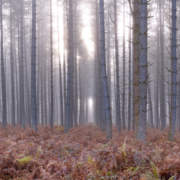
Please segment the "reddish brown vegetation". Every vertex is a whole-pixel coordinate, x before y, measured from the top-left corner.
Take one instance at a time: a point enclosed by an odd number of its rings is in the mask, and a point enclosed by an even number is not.
[[[133,132],[124,132],[120,135],[114,130],[112,141],[108,142],[107,141],[104,134],[96,128],[92,126],[90,126],[72,129],[68,134],[63,134],[63,129],[58,127],[53,130],[46,128],[41,128],[37,134],[29,130],[16,129],[10,128],[5,129],[0,129],[0,179],[7,180],[11,179],[18,180],[28,180],[32,179],[55,180],[113,180],[133,180],[168,179],[173,176],[180,180],[180,134],[177,134],[175,142],[169,142],[167,139],[167,135],[166,131],[162,132],[153,129],[149,130],[147,144],[142,144],[135,140]],[[25,163],[20,164],[18,160],[27,157],[31,157],[32,159]]]

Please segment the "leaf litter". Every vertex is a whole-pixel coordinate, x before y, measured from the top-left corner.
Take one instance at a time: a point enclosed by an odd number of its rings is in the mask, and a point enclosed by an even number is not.
[[[148,129],[147,143],[144,144],[136,140],[133,132],[125,131],[119,134],[116,129],[113,129],[113,138],[110,142],[106,140],[106,135],[97,128],[91,125],[75,128],[65,134],[62,127],[55,127],[53,130],[46,127],[40,127],[38,133],[36,133],[30,129],[25,130],[17,127],[15,128],[9,127],[5,129],[0,128],[0,180],[40,180],[38,179],[46,180],[176,180],[180,179],[180,133],[176,134],[175,142],[167,141],[167,130],[161,131],[154,129]]]

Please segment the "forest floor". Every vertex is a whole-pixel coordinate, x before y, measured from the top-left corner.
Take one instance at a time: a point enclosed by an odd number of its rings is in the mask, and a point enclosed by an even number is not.
[[[104,133],[89,124],[89,126],[76,128],[72,129],[69,133],[64,134],[62,127],[57,127],[52,130],[48,128],[40,128],[38,133],[34,133],[31,129],[26,130],[8,127],[7,129],[0,129],[0,180],[29,180],[33,179],[52,180],[159,180],[163,179],[167,180],[180,179],[180,134],[177,134],[174,142],[167,141],[167,131],[162,132],[155,129],[148,129],[148,139],[146,144],[142,144],[135,139],[133,132],[123,132],[119,135],[115,129],[113,131],[113,139],[108,142]]]

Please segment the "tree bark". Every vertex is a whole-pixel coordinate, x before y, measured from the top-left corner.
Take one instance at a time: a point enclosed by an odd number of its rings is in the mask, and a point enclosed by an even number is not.
[[[4,39],[3,32],[3,11],[2,13],[3,9],[3,1],[1,0],[0,3],[0,20],[1,36],[1,79],[2,83],[1,81],[2,95],[2,122],[4,127],[8,126],[7,125],[7,107],[6,86],[6,82],[5,67],[4,50],[4,42],[3,37]]]
[[[139,6],[140,4],[140,14],[139,12],[140,24],[139,41],[140,45],[139,62],[139,117],[137,129],[137,139],[144,141],[146,140],[146,129],[147,111],[147,88],[148,80],[147,61],[147,1],[145,0],[141,0]]]
[[[177,18],[176,14],[177,14],[176,0],[172,0],[172,21],[171,38],[171,84],[171,97],[170,114],[170,124],[169,139],[171,140],[175,139],[174,138],[176,127],[176,107],[177,89]]]
[[[117,0],[114,0],[114,20],[115,18],[114,22],[115,38],[115,54],[116,70],[116,123],[118,131],[120,132],[122,128],[121,125],[122,122],[121,115],[120,98],[120,82],[119,77],[120,79],[119,66],[119,48],[118,35],[117,18]]]
[[[32,39],[31,56],[31,104],[32,126],[35,131],[37,131],[38,120],[37,117],[37,112],[36,91],[37,91],[36,88],[36,0],[32,0]]]
[[[54,81],[53,74],[53,19],[52,15],[53,17],[52,12],[52,0],[50,0],[50,97],[51,101],[50,110],[50,125],[52,129],[54,125],[54,92],[53,79]]]
[[[106,127],[107,139],[111,139],[112,137],[112,124],[111,113],[110,100],[108,82],[107,74],[106,69],[106,62],[105,51],[106,53],[105,46],[105,31],[104,14],[104,0],[99,0],[99,7],[100,25],[100,50],[101,66],[101,70],[102,88],[103,88],[104,110],[105,115]],[[103,107],[103,104],[102,105]]]

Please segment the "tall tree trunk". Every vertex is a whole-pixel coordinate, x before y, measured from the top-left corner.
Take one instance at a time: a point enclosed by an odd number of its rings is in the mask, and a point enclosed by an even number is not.
[[[73,28],[74,30],[73,23],[73,1],[71,0],[69,0],[68,13],[68,49],[68,54],[67,61],[68,59],[67,66],[68,64],[67,71],[67,86],[66,103],[66,114],[65,127],[65,131],[66,133],[69,129],[73,127],[73,114],[74,100],[73,93],[74,75],[74,45]]]
[[[24,0],[21,0],[20,7],[21,5],[20,12],[20,48],[19,53],[20,51],[19,68],[19,84],[20,88],[19,86],[20,96],[19,96],[20,98],[20,121],[19,121],[21,126],[24,127],[25,127],[25,111],[24,94]]]
[[[30,113],[31,109],[30,110],[31,106],[31,102],[30,98],[31,100],[30,89],[30,80],[29,73],[30,75],[29,66],[29,59],[27,57],[27,44],[25,36],[25,32],[24,35],[24,42],[25,46],[24,50],[25,48],[24,53],[24,72],[25,72],[24,76],[25,80],[24,85],[25,90],[24,88],[25,94],[25,108],[24,106],[25,112],[25,116],[24,116],[26,120],[26,124],[30,127],[31,127],[31,111]]]
[[[16,118],[17,118],[17,122],[19,125],[20,113],[20,99],[19,95],[20,97],[19,88],[19,72],[18,61],[20,58],[20,51],[19,53],[20,47],[20,42],[19,38],[20,34],[20,30],[19,30],[20,28],[18,24],[17,31],[17,55],[15,61],[15,68],[16,66],[15,70],[16,70],[15,76],[16,74],[15,78],[16,76],[15,86],[16,84],[16,109],[17,113]]]
[[[126,100],[125,98],[126,94],[125,96],[125,84],[126,78],[125,80],[126,72],[126,63],[125,65],[126,58],[126,54],[125,50],[126,46],[125,41],[125,0],[123,0],[123,53],[122,51],[123,57],[123,85],[122,100],[122,125],[124,130],[125,128],[125,121],[126,123],[125,119],[126,121],[125,117],[126,119],[125,114]]]
[[[62,65],[61,61],[60,52],[58,52],[59,68],[59,81],[60,97],[60,121],[62,126],[64,126],[64,108],[63,93],[63,87],[62,72]],[[58,30],[58,50],[60,50],[60,33]],[[59,26],[59,21],[58,10],[57,13],[57,25],[59,28],[58,24]],[[57,7],[59,7],[58,4],[58,0],[57,3]]]
[[[36,93],[36,62],[36,0],[32,0],[32,40],[31,57],[31,104],[32,126],[35,131],[37,131],[38,120],[37,117],[37,110]]]
[[[129,33],[129,67],[128,86],[129,84],[128,90],[128,94],[129,92],[128,97],[128,130],[132,129],[131,128],[132,118],[132,43],[131,45],[132,41],[131,43],[132,39],[132,35],[131,26],[130,24]],[[130,16],[130,23],[131,25],[131,21],[132,21]]]
[[[74,96],[73,94],[74,100],[73,115],[74,115],[73,122],[73,126],[77,127],[78,123],[77,121],[78,111],[78,74],[77,76],[78,72],[78,65],[77,61],[78,61],[77,55],[78,57],[77,50],[77,42],[78,34],[77,30],[78,32],[77,25],[77,3],[75,0],[73,10],[73,18],[74,16],[73,20],[74,34],[73,38],[74,37],[73,45],[74,47],[74,86],[73,84],[74,92]]]
[[[145,0],[141,0],[139,6],[140,9],[139,14],[140,21],[139,28],[140,26],[139,41],[140,45],[139,64],[139,118],[137,126],[137,138],[140,140],[145,141],[146,139],[146,128],[147,110],[147,83],[148,77],[147,64],[147,1]]]
[[[11,77],[11,96],[12,100],[11,111],[11,122],[14,127],[15,125],[15,114],[16,116],[15,111],[15,84],[14,77],[15,73],[14,68],[14,49],[13,45],[14,41],[12,40],[14,40],[13,35],[13,12],[12,5],[13,7],[12,2],[14,0],[11,0],[10,3],[10,61]]]
[[[160,55],[159,57],[160,47],[160,43],[159,39],[160,35],[160,31],[158,29],[157,34],[157,40],[158,38],[157,45],[157,57],[155,66],[156,66],[155,86],[153,87],[155,88],[154,91],[154,115],[155,125],[157,129],[159,127],[159,123],[160,119],[158,118],[160,118],[159,113],[160,115],[159,108],[159,98],[160,100],[159,95],[160,97],[159,93],[160,87],[159,88],[160,81],[159,83],[160,79],[159,75],[160,73],[160,57],[159,59]]]
[[[119,67],[119,51],[118,34],[117,17],[117,0],[114,0],[114,20],[115,18],[114,24],[115,28],[114,26],[115,32],[115,54],[116,70],[116,123],[118,131],[120,132],[121,128],[121,116],[120,99],[120,83],[119,76],[120,78]]]
[[[111,71],[111,62],[112,64],[111,60],[112,62],[111,57],[111,30],[110,15],[111,17],[110,12],[110,4],[108,7],[108,12],[107,27],[107,36],[106,40],[107,44],[106,47],[107,45],[106,49],[108,50],[106,52],[107,56],[106,54],[107,59],[106,57],[107,69],[106,67],[107,71],[108,83],[109,87],[109,91],[110,107],[112,107],[112,97],[111,94],[112,96],[111,92],[112,88],[111,90],[112,86],[112,82],[111,78],[112,80]],[[112,112],[112,108],[111,109],[111,114]]]
[[[103,107],[101,105],[101,87],[100,70],[100,53],[99,30],[99,5],[98,1],[95,1],[95,11],[96,15],[95,28],[95,60],[94,64],[95,70],[95,121],[97,126],[102,129],[101,125],[104,118],[103,117]]]
[[[79,123],[80,125],[84,125],[85,123],[84,113],[85,109],[84,102],[85,104],[85,97],[83,89],[83,80],[82,73],[83,75],[82,71],[83,71],[81,67],[83,66],[81,64],[79,67],[79,79],[80,83],[79,81],[80,87],[80,114]]]
[[[175,139],[174,138],[176,127],[176,107],[177,89],[177,28],[177,18],[176,14],[177,14],[176,0],[172,0],[172,17],[171,42],[171,97],[170,114],[170,124],[169,139],[171,140]]]
[[[133,17],[133,128],[134,130],[136,126],[137,127],[139,119],[139,84],[139,47],[140,49],[139,42],[139,33],[140,29],[139,20],[139,4],[140,0],[134,0],[133,3],[133,13],[132,11]],[[137,129],[136,130],[137,132]]]
[[[1,79],[2,83],[1,81],[2,95],[2,121],[4,128],[7,124],[7,110],[6,89],[6,80],[5,69],[4,54],[4,44],[3,37],[4,39],[3,34],[3,12],[2,14],[3,8],[3,1],[1,0],[0,3],[0,20],[1,36]]]
[[[152,98],[150,85],[148,85],[148,105],[149,103],[148,116],[149,114],[148,118],[150,125],[151,129],[152,128],[154,127],[153,120],[153,111]]]
[[[110,99],[108,85],[108,81],[106,69],[106,65],[105,48],[105,32],[104,15],[104,0],[99,0],[99,7],[100,25],[100,49],[101,67],[101,75],[103,91],[104,98],[103,96],[104,102],[104,111],[105,115],[106,127],[107,138],[110,139],[112,138],[112,121],[111,114]]]
[[[164,13],[162,13],[162,11],[164,12],[164,2],[160,1],[159,2],[160,4],[159,5],[160,21],[160,49],[161,55],[160,53],[161,61],[161,71],[160,88],[160,117],[161,125],[161,129],[164,129],[166,126],[166,110],[165,99],[166,101],[165,96],[165,83],[164,66]]]
[[[64,109],[63,111],[64,107],[63,94],[63,86],[62,82],[63,84],[62,79],[62,71],[61,62],[60,61],[62,60],[59,59],[59,80],[60,94],[60,115],[61,125],[64,126]]]
[[[53,79],[53,19],[52,15],[53,17],[52,12],[52,0],[50,0],[50,97],[51,101],[50,112],[50,125],[52,129],[54,125],[54,94]]]

